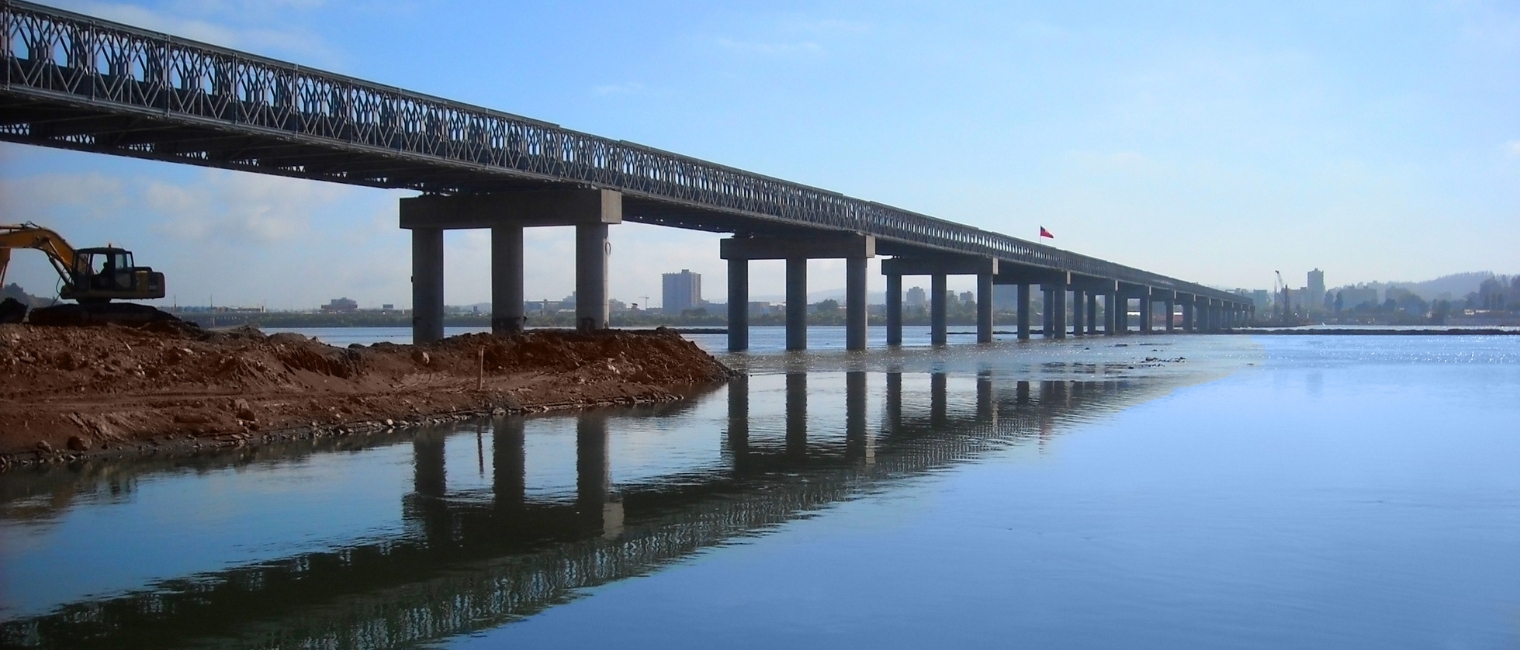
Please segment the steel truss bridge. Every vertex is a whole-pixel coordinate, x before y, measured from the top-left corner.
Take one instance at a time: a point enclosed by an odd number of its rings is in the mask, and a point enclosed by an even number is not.
[[[889,255],[959,254],[1187,294],[1245,307],[1245,300],[1235,294],[969,226],[636,144],[573,131],[553,124],[157,33],[17,0],[0,0],[0,66],[0,139],[21,143],[440,195],[486,194],[552,187],[593,188],[622,191],[624,218],[635,222],[742,235],[829,231],[873,235],[879,251]]]

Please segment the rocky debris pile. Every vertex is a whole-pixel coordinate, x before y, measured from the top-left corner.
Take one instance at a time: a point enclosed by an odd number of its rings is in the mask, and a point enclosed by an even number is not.
[[[419,346],[383,343],[336,348],[295,333],[267,335],[252,327],[210,332],[172,322],[157,322],[141,327],[48,327],[14,324],[0,325],[0,454],[38,449],[83,451],[161,436],[211,436],[327,426],[345,426],[499,408],[516,410],[675,399],[682,389],[726,381],[735,374],[691,342],[670,331],[645,332],[536,330],[510,336],[471,334]]]

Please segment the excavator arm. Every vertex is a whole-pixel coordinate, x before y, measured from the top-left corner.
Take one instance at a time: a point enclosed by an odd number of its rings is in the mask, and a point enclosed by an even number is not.
[[[65,285],[72,285],[74,274],[73,265],[76,258],[76,251],[61,235],[49,229],[29,222],[17,225],[0,225],[0,286],[4,286],[4,280],[13,248],[28,248],[42,250],[46,255]]]

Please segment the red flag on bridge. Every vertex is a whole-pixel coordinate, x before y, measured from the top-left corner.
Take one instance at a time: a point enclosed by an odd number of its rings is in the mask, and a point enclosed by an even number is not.
[[[1041,237],[1054,239],[1054,235],[1049,232],[1049,231],[1042,226],[1041,225],[1039,235]]]

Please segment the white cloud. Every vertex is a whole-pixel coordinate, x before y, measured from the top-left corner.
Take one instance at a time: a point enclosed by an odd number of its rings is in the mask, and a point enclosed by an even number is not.
[[[272,176],[207,169],[202,175],[203,181],[190,186],[151,181],[144,190],[144,206],[158,216],[157,230],[168,237],[182,240],[225,245],[269,244],[288,241],[309,233],[313,215],[346,198],[354,190],[344,186]]]
[[[98,173],[72,175],[47,175],[24,178],[0,178],[0,204],[6,205],[6,222],[33,221],[46,222],[60,212],[93,219],[104,219],[118,213],[126,203],[123,180]]]
[[[85,0],[59,3],[65,8],[112,21],[230,48],[248,51],[262,55],[294,59],[301,63],[329,67],[339,67],[341,59],[337,50],[315,33],[305,29],[284,27],[274,28],[252,24],[247,19],[252,11],[233,11],[239,5],[260,6],[266,15],[272,8],[287,11],[285,20],[275,22],[278,12],[270,16],[273,24],[289,24],[288,11],[313,7],[321,3],[301,0],[285,0],[272,7],[262,3],[224,2],[197,2],[176,14],[164,13],[133,5]],[[212,14],[227,18],[233,22],[212,21],[191,17],[193,13]]]

